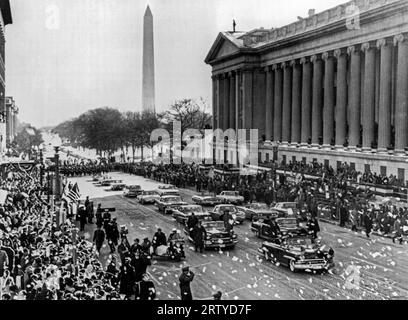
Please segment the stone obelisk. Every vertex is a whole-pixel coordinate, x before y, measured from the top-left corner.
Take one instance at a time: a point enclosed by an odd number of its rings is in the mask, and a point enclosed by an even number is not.
[[[153,20],[153,16],[149,6],[147,6],[144,17],[143,44],[143,76],[142,99],[142,108],[143,112],[155,112],[155,91],[154,50],[154,43]]]

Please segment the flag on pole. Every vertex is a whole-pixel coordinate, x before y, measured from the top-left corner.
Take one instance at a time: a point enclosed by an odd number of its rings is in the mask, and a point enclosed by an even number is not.
[[[79,199],[81,195],[80,196],[79,188],[76,182],[75,184],[69,192],[67,196],[67,198],[71,200],[73,202],[77,202]]]

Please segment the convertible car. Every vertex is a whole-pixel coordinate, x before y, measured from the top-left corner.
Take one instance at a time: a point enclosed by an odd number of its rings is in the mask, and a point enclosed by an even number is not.
[[[222,201],[222,203],[228,204],[232,204],[241,205],[244,201],[244,197],[240,196],[238,191],[223,191],[216,197]]]
[[[251,221],[255,218],[261,218],[261,217],[265,218],[274,217],[276,218],[282,215],[279,211],[271,208],[265,204],[263,203],[253,203],[246,205],[237,207],[238,210],[244,212],[245,214],[246,219],[251,220]]]
[[[124,196],[130,198],[137,198],[142,192],[141,186],[139,185],[128,185],[130,186],[126,186],[126,189],[124,193]]]
[[[156,191],[154,190],[145,190],[147,191],[142,191],[142,193],[137,196],[137,200],[142,204],[152,204],[156,202],[160,197]]]
[[[210,213],[212,217],[212,219],[216,221],[219,220],[223,220],[223,215],[227,210],[230,214],[233,220],[237,223],[242,223],[245,219],[245,213],[237,208],[236,206],[229,204],[220,204],[222,205],[217,205]]]
[[[156,205],[159,211],[160,212],[164,212],[162,213],[168,214],[172,213],[173,206],[174,207],[185,205],[187,205],[187,203],[183,201],[181,197],[179,196],[175,196],[170,195],[166,196],[163,196],[156,200]]]
[[[206,206],[214,206],[222,203],[222,200],[219,198],[210,194],[206,194],[202,193],[203,194],[195,195],[191,198],[193,202],[199,205]]]
[[[309,234],[309,230],[302,226],[299,222],[297,218],[277,218],[276,221],[280,229],[282,235],[305,235]],[[256,221],[253,221],[251,225],[251,231],[258,237],[266,240],[270,240],[274,239],[275,235],[271,232],[271,228],[268,222],[268,219],[263,219],[263,218]]]
[[[200,220],[211,220],[211,216],[208,212],[203,210],[202,206],[198,205],[183,205],[181,206],[177,206],[173,207],[172,214],[173,218],[175,218],[177,222],[182,224],[185,225],[189,217],[194,213],[195,216]]]
[[[330,247],[313,242],[313,239],[309,236],[295,236],[293,237],[289,236],[287,237],[276,238],[269,242],[264,242],[258,250],[261,255],[268,261],[271,261],[275,263],[279,263],[289,267],[292,272],[295,272],[299,270],[329,270],[333,265],[334,250]]]
[[[204,241],[204,249],[213,248],[233,248],[238,242],[237,236],[232,229],[230,232],[226,230],[223,222],[219,221],[202,221],[202,225],[206,231],[206,237]],[[194,243],[194,239],[192,234],[188,231],[186,226],[185,233],[188,237],[190,241]]]

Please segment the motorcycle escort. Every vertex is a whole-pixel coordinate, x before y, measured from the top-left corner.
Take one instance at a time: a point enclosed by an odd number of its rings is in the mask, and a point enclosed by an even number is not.
[[[185,241],[183,237],[176,237],[178,238],[170,239],[168,240],[167,245],[163,245],[159,246],[154,250],[153,248],[155,244],[155,240],[154,238],[152,242],[153,246],[149,249],[151,249],[151,254],[152,258],[157,258],[171,261],[175,261],[179,262],[186,257],[185,254],[183,245]]]

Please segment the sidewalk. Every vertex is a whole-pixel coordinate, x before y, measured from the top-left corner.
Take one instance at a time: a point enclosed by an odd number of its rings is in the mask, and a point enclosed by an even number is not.
[[[327,219],[323,218],[319,218],[319,222],[329,223],[330,224],[339,226],[339,222],[337,221]],[[376,235],[381,237],[386,238],[392,239],[392,236],[389,234],[382,234],[377,231],[372,231],[372,233],[370,234]],[[357,229],[358,231],[362,231],[364,229],[358,228]],[[342,227],[345,229],[349,229],[350,228],[346,228]]]

